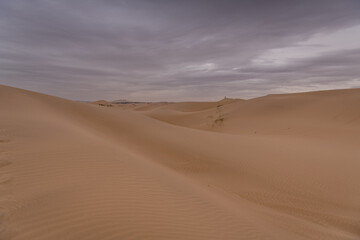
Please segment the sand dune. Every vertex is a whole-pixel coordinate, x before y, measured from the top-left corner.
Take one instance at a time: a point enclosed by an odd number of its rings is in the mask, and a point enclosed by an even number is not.
[[[360,89],[268,96],[250,100],[226,100],[214,103],[179,103],[135,106],[126,110],[119,107],[109,108],[90,104],[74,102],[50,96],[0,85],[0,239],[30,240],[55,239],[279,239],[360,239]]]
[[[99,101],[90,102],[93,104],[101,106],[111,107],[114,105],[109,102],[104,100],[97,100]]]
[[[206,130],[234,134],[250,135],[257,134],[274,136],[293,135],[297,137],[305,137],[309,136],[313,137],[328,138],[330,134],[335,138],[341,137],[342,140],[350,140],[357,144],[360,140],[360,89],[325,91],[294,94],[270,95],[263,97],[247,100],[224,100],[214,103],[207,108],[200,109],[199,106],[203,106],[204,103],[193,103],[193,110],[189,111],[182,108],[183,103],[176,103],[158,107],[154,107],[140,108],[142,113],[146,115],[159,120],[177,125]],[[132,110],[138,110],[136,107]]]

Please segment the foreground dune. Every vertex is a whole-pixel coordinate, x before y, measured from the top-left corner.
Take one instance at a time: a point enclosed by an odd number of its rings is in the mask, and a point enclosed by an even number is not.
[[[273,95],[251,100],[225,100],[219,103],[183,103],[134,106],[131,111],[76,102],[0,85],[0,239],[32,240],[53,239],[277,239],[360,239],[360,91],[356,89],[285,95]]]

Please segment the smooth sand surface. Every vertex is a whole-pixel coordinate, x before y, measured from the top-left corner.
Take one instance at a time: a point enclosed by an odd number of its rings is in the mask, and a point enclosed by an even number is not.
[[[248,100],[227,99],[214,103],[170,103],[134,105],[130,108],[108,107],[76,102],[10,87],[0,86],[0,240],[133,239],[348,239],[360,239],[360,89],[269,96]]]

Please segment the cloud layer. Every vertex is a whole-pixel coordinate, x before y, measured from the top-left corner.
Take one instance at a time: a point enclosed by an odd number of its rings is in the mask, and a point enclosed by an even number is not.
[[[43,92],[72,99],[87,100],[104,99],[122,99],[155,101],[168,100],[172,101],[187,100],[214,100],[225,96],[245,98],[258,96],[270,93],[337,88],[360,87],[360,31],[355,30],[360,23],[360,2],[356,0],[306,0],[297,2],[278,0],[213,1],[209,0],[186,1],[144,0],[119,1],[111,0],[62,1],[50,0],[0,0],[0,83]],[[336,35],[337,45],[331,48],[331,37]],[[317,54],[301,50],[311,47]],[[334,34],[349,29],[346,34]],[[317,44],[309,44],[317,39]],[[275,54],[268,54],[275,49]]]

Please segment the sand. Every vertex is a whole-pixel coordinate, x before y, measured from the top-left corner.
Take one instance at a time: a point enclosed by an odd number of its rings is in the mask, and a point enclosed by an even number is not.
[[[129,108],[100,106],[95,104],[81,103],[0,85],[0,239],[28,240],[85,239],[293,239],[360,239],[360,89],[267,96],[250,100],[228,99],[214,103],[181,103],[143,104]]]

